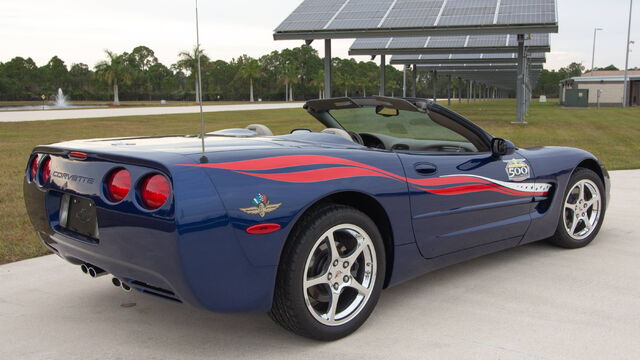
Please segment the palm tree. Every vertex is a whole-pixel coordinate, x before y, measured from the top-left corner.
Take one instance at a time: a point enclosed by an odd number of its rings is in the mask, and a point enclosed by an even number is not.
[[[395,97],[395,91],[401,88],[399,83],[395,81],[392,81],[388,83],[387,86],[391,91],[391,97]]]
[[[131,75],[126,65],[125,59],[123,55],[119,55],[109,50],[105,50],[108,60],[99,62],[95,67],[96,74],[110,85],[113,86],[114,101],[113,102],[114,105],[120,105],[118,89],[118,81],[125,83],[129,81]]]
[[[249,79],[250,85],[250,102],[254,102],[254,95],[253,80],[258,78],[262,76],[261,67],[257,60],[247,56],[243,55],[240,60],[242,64],[237,74],[236,73],[236,78],[243,79]]]
[[[202,100],[199,87],[198,68],[198,55],[200,55],[201,66],[205,64],[209,61],[208,57],[204,54],[204,50],[195,46],[192,52],[183,51],[178,54],[179,58],[178,62],[176,64],[176,68],[188,71],[194,75],[195,85],[196,103],[200,104]]]
[[[342,73],[338,75],[336,79],[338,84],[344,86],[344,91],[345,97],[348,97],[348,94],[349,88],[356,84],[356,82],[352,74],[348,73]]]
[[[318,99],[322,99],[323,98],[324,78],[324,71],[320,70],[314,75],[313,75],[310,81],[310,85],[317,88],[319,92]]]
[[[285,84],[285,101],[293,101],[293,84],[298,83],[299,81],[296,68],[292,64],[287,64],[283,66],[282,72],[280,76],[280,82]]]

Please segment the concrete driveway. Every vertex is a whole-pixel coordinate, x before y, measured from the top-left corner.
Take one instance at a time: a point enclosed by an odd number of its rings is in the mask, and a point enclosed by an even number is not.
[[[529,359],[639,359],[640,354],[640,230],[635,227],[640,220],[636,204],[640,201],[640,171],[613,172],[613,197],[604,226],[597,240],[585,249],[565,250],[539,243],[498,253],[432,273],[385,291],[374,314],[360,330],[348,338],[332,343],[320,343],[297,337],[279,328],[264,314],[214,314],[135,293],[125,293],[112,286],[108,277],[91,280],[77,268],[51,256],[0,266],[0,359],[221,359],[230,358],[263,359]]]
[[[0,122],[18,122],[67,119],[102,118],[109,117],[136,116],[170,114],[176,114],[199,113],[201,107],[197,106],[159,106],[157,107],[103,108],[85,109],[53,110],[15,111],[0,111]],[[209,105],[203,106],[203,112],[221,112],[226,111],[261,110],[295,108],[302,108],[303,103],[297,102],[291,102],[289,103],[262,103],[248,104],[226,105]]]

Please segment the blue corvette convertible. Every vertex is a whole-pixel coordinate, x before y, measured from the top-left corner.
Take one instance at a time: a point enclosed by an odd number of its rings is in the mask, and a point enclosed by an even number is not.
[[[425,99],[373,97],[360,99],[342,98],[309,101],[304,108],[327,128],[319,133],[301,128],[277,137],[264,125],[255,124],[243,129],[231,129],[198,135],[79,140],[35,147],[25,171],[24,194],[29,216],[42,242],[55,253],[94,277],[111,274],[115,286],[220,312],[264,311],[286,329],[314,339],[331,340],[349,335],[365,322],[377,303],[382,289],[436,269],[489,253],[544,239],[565,248],[581,248],[593,240],[603,223],[610,186],[608,172],[591,153],[573,148],[551,147],[519,149],[507,140],[496,138],[458,114]]]

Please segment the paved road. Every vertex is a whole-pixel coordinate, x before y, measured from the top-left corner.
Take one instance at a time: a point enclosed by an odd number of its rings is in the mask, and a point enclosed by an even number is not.
[[[374,314],[360,330],[348,338],[332,343],[319,343],[300,338],[283,331],[262,314],[215,314],[137,294],[123,292],[113,287],[108,276],[93,280],[82,274],[79,269],[51,256],[0,266],[0,359],[227,359],[447,359],[640,359],[640,234],[636,204],[640,199],[640,171],[613,172],[613,200],[599,238],[586,249],[564,250],[540,243],[505,251],[435,272],[385,291]]]
[[[100,118],[109,117],[134,116],[169,114],[199,113],[199,106],[175,106],[173,107],[156,107],[122,108],[86,109],[54,110],[26,111],[0,111],[0,122],[15,122],[68,119]],[[203,106],[203,112],[241,111],[244,110],[260,110],[294,108],[301,108],[303,103],[275,103],[261,104],[218,105],[211,105]]]

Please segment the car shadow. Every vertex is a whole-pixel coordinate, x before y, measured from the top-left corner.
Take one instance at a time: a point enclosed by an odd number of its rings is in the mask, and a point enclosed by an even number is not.
[[[245,314],[219,314],[178,304],[139,293],[125,293],[118,289],[101,287],[99,291],[83,291],[84,310],[91,311],[94,304],[98,311],[110,311],[109,317],[101,316],[95,332],[105,334],[113,332],[143,334],[144,341],[135,343],[137,347],[148,347],[161,354],[180,358],[182,354],[203,355],[223,352],[225,357],[259,357],[268,353],[270,357],[289,357],[307,352],[336,350],[344,346],[344,342],[360,341],[378,346],[377,342],[386,340],[390,328],[424,326],[411,321],[415,317],[428,318],[439,311],[437,294],[454,289],[473,292],[478,284],[500,281],[500,277],[507,277],[514,268],[530,267],[532,272],[536,272],[535,264],[563,251],[542,241],[488,255],[427,274],[384,291],[375,312],[362,328],[348,338],[330,343],[319,342],[296,336],[279,327],[264,313]],[[110,335],[102,335],[103,340],[109,340]],[[396,322],[406,320],[403,325]],[[114,335],[112,341],[119,341]]]

